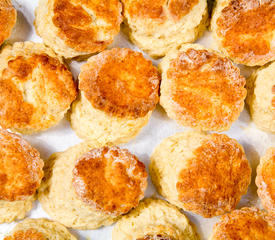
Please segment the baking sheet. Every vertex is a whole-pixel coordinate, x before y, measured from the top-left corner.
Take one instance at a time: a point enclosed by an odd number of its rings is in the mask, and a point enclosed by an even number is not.
[[[255,169],[259,162],[259,158],[266,150],[269,146],[275,146],[275,135],[265,133],[257,129],[251,121],[246,109],[241,114],[239,119],[234,123],[229,131],[225,132],[227,135],[238,140],[243,146],[253,169],[252,182],[247,193],[242,199],[238,207],[249,206],[257,206],[261,208],[261,204],[257,196],[255,182]],[[169,119],[162,108],[159,105],[154,112],[147,126],[144,127],[138,136],[129,143],[121,145],[127,148],[146,164],[148,171],[149,158],[154,148],[165,138],[174,134],[174,133],[183,131],[187,129],[176,124],[175,121]],[[65,118],[57,126],[42,133],[29,136],[24,136],[31,144],[39,150],[43,159],[47,159],[53,152],[62,151],[82,141],[73,133],[68,122]],[[13,3],[18,12],[18,20],[12,36],[9,40],[10,42],[31,40],[37,42],[43,42],[36,34],[33,26],[34,18],[34,12],[39,0],[15,0]],[[218,221],[218,217],[206,219],[192,213],[186,212],[186,214],[195,225],[200,236],[203,240],[208,238],[211,234],[214,223]],[[111,233],[113,226],[109,226],[97,230],[85,231],[70,230],[76,237],[81,240],[87,239],[92,240],[111,240]],[[121,32],[116,38],[114,42],[109,48],[116,47],[127,47],[138,51],[138,48],[129,42],[126,37]],[[42,209],[37,200],[32,210],[27,216],[32,218],[49,217]],[[215,47],[212,43],[211,33],[206,31],[203,37],[196,41],[207,47],[215,49]],[[13,223],[0,225],[0,239],[4,238],[5,233],[9,232],[17,223]],[[72,62],[70,66],[76,80],[80,66],[84,63]],[[157,194],[149,179],[149,185],[146,192],[146,198]],[[240,66],[243,75],[247,76],[252,72],[250,68]],[[159,61],[153,61],[156,65]]]

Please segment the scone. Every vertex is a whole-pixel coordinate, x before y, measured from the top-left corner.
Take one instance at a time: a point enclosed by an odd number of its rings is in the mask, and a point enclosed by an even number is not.
[[[165,0],[156,0],[152,1],[144,0],[121,0],[124,6],[123,15],[124,13],[126,27],[125,31],[129,34],[130,39],[141,49],[153,57],[161,57],[167,54],[172,49],[179,47],[184,43],[193,42],[202,34],[206,27],[208,20],[207,0],[188,0],[184,1],[180,0],[173,0],[169,1]]]
[[[242,147],[237,141],[222,134],[208,134],[190,131],[176,134],[162,141],[162,143],[156,147],[151,157],[150,170],[152,180],[158,191],[164,197],[173,204],[185,210],[193,212],[207,218],[223,214],[232,210],[236,207],[241,198],[247,191],[251,176],[251,169]]]
[[[275,220],[262,211],[255,208],[248,208],[246,207],[239,210],[235,210],[230,213],[223,215],[218,223],[214,226],[213,233],[209,240],[242,240],[246,239],[247,240],[275,240]]]
[[[150,198],[145,200],[141,202],[137,208],[133,210],[127,215],[123,217],[118,221],[113,230],[112,235],[112,240],[198,240],[199,238],[186,216],[176,207],[170,204],[163,200]]]
[[[224,131],[229,129],[234,121],[236,121],[244,106],[244,100],[246,96],[245,82],[245,78],[240,75],[240,70],[232,64],[230,60],[220,55],[197,44],[185,44],[178,50],[171,51],[168,55],[165,56],[159,65],[162,75],[160,103],[164,108],[170,118],[176,120],[179,124],[205,131]]]
[[[275,11],[275,0],[217,0],[216,3],[211,21],[211,27],[215,41],[215,45],[227,56],[231,58],[234,62],[250,66],[263,65],[271,61],[275,60],[275,23],[274,19]]]
[[[52,218],[68,227],[79,229],[95,229],[105,225],[110,225],[120,217],[120,215],[125,214],[138,205],[139,201],[143,198],[147,183],[147,175],[144,164],[140,161],[126,149],[121,149],[115,146],[111,147],[105,146],[104,148],[97,143],[90,144],[83,143],[73,147],[64,152],[54,154],[46,163],[45,174],[45,180],[40,189],[38,198],[41,203],[43,208]]]
[[[248,95],[246,101],[249,107],[251,117],[255,124],[262,130],[271,132],[275,133],[275,80],[274,76],[275,72],[275,62],[271,62],[273,63],[268,64],[254,72],[247,80],[247,85]]]
[[[43,175],[43,160],[41,160],[39,152],[35,149],[27,142],[19,136],[9,132],[0,128],[0,223],[11,222],[15,220],[24,218],[27,212],[32,208],[32,204],[35,199],[36,191],[40,185]]]
[[[63,62],[61,58],[56,55],[53,51],[42,44],[30,42],[18,42],[11,46],[6,46],[0,55],[0,126],[25,134],[30,134],[44,130],[57,124],[62,119],[69,108],[71,103],[76,97],[76,87],[71,73]]]
[[[265,209],[267,209],[270,215],[274,217],[275,217],[275,148],[273,147],[274,148],[269,148],[264,156],[260,159],[260,163],[257,168],[257,171],[256,184],[258,188],[257,192]]]
[[[70,118],[72,127],[78,136],[87,140],[95,140],[104,144],[110,142],[116,144],[126,142],[135,137],[144,125],[146,125],[159,99],[159,89],[160,77],[157,68],[153,66],[151,61],[145,59],[141,53],[124,48],[115,48],[103,52],[90,58],[87,63],[82,66],[79,81],[80,96],[73,104]]]
[[[36,10],[35,26],[38,34],[48,46],[52,48],[56,53],[67,58],[72,58],[85,55],[90,55],[104,50],[108,45],[112,43],[114,38],[120,30],[120,25],[122,21],[121,11],[123,10],[119,0],[107,0],[103,1],[95,0],[39,0],[39,4]]]
[[[27,219],[16,225],[16,226],[11,233],[7,234],[7,236],[3,239],[6,240],[76,240],[76,239],[64,226],[59,223],[55,222],[45,219]]]
[[[10,37],[12,30],[16,22],[17,14],[16,10],[15,9],[12,4],[11,0],[1,0],[0,3],[0,45],[9,37]]]

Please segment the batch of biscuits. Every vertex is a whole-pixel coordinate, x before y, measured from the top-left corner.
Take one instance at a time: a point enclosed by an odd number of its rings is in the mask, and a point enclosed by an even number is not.
[[[246,194],[251,181],[252,170],[243,148],[237,141],[220,132],[228,130],[237,119],[247,103],[252,120],[258,128],[275,134],[275,61],[275,18],[275,0],[216,0],[211,12],[206,0],[40,0],[36,9],[34,27],[44,43],[26,42],[7,43],[17,19],[17,12],[10,0],[0,0],[0,110],[0,223],[8,223],[20,220],[12,232],[6,234],[4,240],[68,240],[77,238],[66,228],[90,230],[114,224],[112,240],[191,240],[200,239],[195,226],[185,215],[185,210],[207,218],[222,216],[214,227],[210,240],[275,240],[275,148],[267,149],[258,166],[255,180],[263,209],[249,206],[239,209],[235,209],[242,196]],[[180,125],[190,129],[164,139],[155,149],[150,158],[149,173],[144,164],[128,150],[117,146],[133,139],[147,123],[158,102],[163,107],[168,116]],[[47,160],[42,160],[38,151],[18,134],[32,134],[45,131],[60,122],[66,116],[70,122],[71,127],[83,142],[62,152],[55,153]],[[127,48],[107,49],[121,29],[136,46],[153,58],[161,59],[157,67],[141,53]],[[194,43],[208,27],[211,31],[219,52]],[[37,199],[51,219],[33,219],[25,217]],[[87,62],[82,66],[78,79],[74,80],[67,63],[73,59]],[[160,197],[144,198],[149,175]],[[236,64],[255,66],[255,71],[249,78],[245,79]]]

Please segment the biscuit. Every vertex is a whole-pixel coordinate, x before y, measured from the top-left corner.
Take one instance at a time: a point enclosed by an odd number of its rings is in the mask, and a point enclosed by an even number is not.
[[[207,1],[205,0],[173,0],[169,1],[165,0],[157,0],[153,1],[145,0],[122,0],[124,7],[123,13],[125,18],[126,29],[125,30],[128,34],[131,40],[141,49],[153,57],[161,57],[167,54],[172,49],[179,47],[184,43],[193,42],[203,33],[206,27],[208,18]]]
[[[247,87],[248,95],[246,101],[249,107],[251,117],[255,124],[262,130],[271,132],[275,133],[275,81],[274,77],[275,71],[275,62],[271,62],[273,63],[268,64],[254,72],[247,80]]]
[[[159,193],[167,199],[171,203],[185,210],[193,212],[207,218],[223,214],[232,210],[236,207],[242,195],[246,193],[251,177],[251,169],[242,147],[237,141],[222,134],[208,134],[190,131],[188,132],[179,133],[164,140],[155,149],[151,157],[150,170],[152,181]]]
[[[275,24],[274,20],[275,10],[275,0],[217,0],[216,3],[211,21],[211,27],[215,41],[215,45],[227,56],[231,58],[234,62],[250,66],[263,65],[271,61],[275,60]]]
[[[103,52],[90,58],[87,63],[82,66],[79,78],[80,97],[73,103],[70,118],[72,127],[80,138],[87,140],[95,140],[104,144],[110,142],[116,144],[126,142],[135,136],[148,121],[151,114],[159,100],[159,92],[160,76],[156,67],[153,66],[151,61],[145,59],[141,53],[124,48],[115,48]]]
[[[15,9],[12,4],[11,0],[1,0],[0,3],[0,45],[8,38],[10,37],[12,30],[16,22],[17,14],[16,10]]]
[[[160,103],[164,108],[170,118],[176,120],[179,124],[205,131],[224,131],[229,129],[234,121],[236,121],[244,107],[244,100],[246,95],[245,82],[245,78],[240,75],[240,70],[232,64],[230,60],[210,50],[206,49],[202,46],[197,44],[187,44],[182,46],[180,50],[174,50],[164,57],[159,65],[162,75]]]
[[[246,207],[239,210],[235,210],[230,213],[223,215],[218,223],[214,227],[212,235],[209,240],[222,240],[220,239],[228,240],[245,239],[270,240],[275,239],[275,221],[263,212],[254,207],[250,208]]]
[[[76,240],[76,239],[64,226],[59,223],[55,222],[45,219],[25,219],[25,220],[17,224],[15,228],[3,239],[6,240]]]
[[[49,46],[58,54],[67,58],[72,58],[80,56],[90,55],[104,50],[108,45],[112,43],[115,36],[119,33],[122,20],[121,12],[122,8],[121,4],[119,0],[104,0],[106,1],[94,0],[90,1],[84,0],[40,0],[36,12],[35,25],[37,33],[43,40],[45,44]]]
[[[32,203],[35,199],[36,190],[40,185],[43,175],[43,160],[41,160],[39,152],[35,149],[27,142],[19,136],[9,132],[0,128],[0,223],[11,222],[14,220],[24,218],[26,213],[32,208]]]
[[[53,51],[42,44],[30,42],[18,42],[11,46],[6,46],[3,50],[0,56],[0,117],[0,125],[4,128],[8,128],[24,134],[30,134],[44,130],[57,124],[62,119],[69,108],[71,103],[76,97],[76,87],[71,73],[63,62],[61,58],[56,55]]]
[[[144,164],[128,151],[117,147],[102,147],[99,143],[85,143],[75,146],[62,153],[56,153],[46,162],[45,173],[45,180],[40,189],[38,198],[41,203],[43,208],[52,218],[68,227],[79,229],[95,229],[105,225],[110,225],[119,218],[119,216],[126,213],[138,205],[139,201],[143,198],[147,183],[147,175]]]
[[[139,206],[123,217],[118,221],[113,230],[112,235],[112,240],[181,240],[198,240],[199,238],[194,229],[191,225],[187,217],[176,207],[170,204],[163,200],[150,198],[140,202]]]
[[[257,192],[265,209],[267,209],[270,215],[274,216],[275,218],[275,148],[273,147],[274,148],[269,148],[264,156],[260,159],[260,163],[257,168],[257,176],[255,181],[258,188]]]

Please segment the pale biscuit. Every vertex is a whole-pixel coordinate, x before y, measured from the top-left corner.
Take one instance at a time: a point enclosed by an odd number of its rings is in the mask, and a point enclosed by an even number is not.
[[[227,56],[233,59],[234,62],[250,66],[263,65],[271,61],[275,60],[275,24],[274,20],[275,10],[275,0],[217,0],[216,3],[211,21],[211,27],[217,47]]]
[[[43,160],[41,160],[39,152],[35,149],[27,142],[19,136],[9,132],[0,128],[0,201],[0,223],[7,222],[11,222],[15,220],[24,218],[26,214],[32,207],[32,203],[35,199],[35,195],[43,176]]]
[[[106,0],[103,2],[100,0],[40,0],[36,12],[35,25],[37,33],[44,40],[45,44],[49,46],[58,54],[67,58],[72,58],[85,55],[90,55],[104,50],[108,45],[112,43],[114,38],[120,30],[120,23],[122,22],[122,18],[121,14],[122,8],[121,4],[119,0]]]
[[[11,46],[6,46],[3,50],[0,56],[0,117],[0,126],[7,128],[26,134],[30,134],[44,130],[57,124],[62,119],[69,108],[71,103],[76,97],[76,87],[71,73],[60,57],[57,56],[53,51],[42,44],[30,42],[18,42]]]
[[[274,216],[275,218],[275,148],[273,147],[274,148],[269,148],[264,156],[260,158],[260,163],[257,168],[257,176],[255,181],[258,188],[257,192],[265,209],[267,209],[270,215]]]
[[[10,37],[12,30],[16,22],[17,14],[17,12],[13,6],[11,0],[1,0],[0,3],[0,45],[9,37]]]
[[[125,18],[126,30],[131,40],[140,48],[151,56],[154,57],[161,57],[167,54],[172,49],[179,47],[184,43],[193,42],[202,34],[206,27],[208,18],[207,1],[205,0],[170,0],[172,1],[164,0],[156,0],[152,1],[148,0],[122,0],[124,7],[123,13]]]
[[[170,204],[163,200],[157,199],[153,199],[149,198],[141,202],[137,208],[133,210],[127,215],[123,217],[118,221],[113,230],[112,235],[112,240],[198,240],[199,238],[194,229],[185,215],[176,207]]]
[[[79,81],[80,96],[73,104],[70,117],[72,127],[78,136],[87,140],[95,140],[104,144],[110,142],[116,144],[126,142],[135,136],[148,121],[151,114],[159,100],[159,92],[160,76],[156,67],[153,66],[151,61],[144,58],[141,53],[124,48],[115,48],[103,52],[90,58],[86,64],[82,66]]]
[[[220,239],[229,240],[249,239],[265,240],[271,240],[275,239],[275,223],[274,219],[267,215],[265,212],[261,211],[254,207],[250,208],[245,207],[239,210],[235,210],[230,213],[223,215],[218,223],[214,227],[212,235],[208,240],[222,240]]]
[[[3,239],[5,240],[76,240],[76,239],[64,226],[59,223],[55,222],[45,219],[27,219],[17,224],[15,228]]]
[[[223,214],[232,210],[236,207],[241,198],[247,191],[251,176],[251,169],[242,147],[237,141],[222,134],[208,134],[190,131],[176,134],[162,141],[162,143],[156,147],[151,157],[150,170],[152,180],[159,193],[172,203],[179,207],[184,209],[206,217],[211,217]]]
[[[229,59],[202,46],[197,44],[185,44],[178,50],[172,51],[164,57],[159,65],[162,75],[160,103],[164,108],[170,118],[176,120],[179,124],[205,131],[224,131],[229,129],[234,121],[236,121],[244,107],[244,100],[246,96],[245,82],[245,78],[240,75],[240,71]]]
[[[140,162],[137,158],[126,150],[115,147],[101,147],[102,145],[90,142],[89,144],[83,143],[73,147],[64,152],[54,154],[46,163],[44,183],[40,189],[38,198],[41,203],[43,208],[52,218],[68,227],[79,229],[94,229],[111,224],[119,218],[119,216],[126,213],[138,205],[139,201],[143,198],[145,189],[147,185],[147,175],[144,164]]]
[[[275,72],[275,62],[266,65],[256,71],[248,78],[247,83],[247,87],[248,93],[246,101],[249,107],[251,117],[255,124],[262,130],[271,132],[275,133],[275,80],[274,76]]]

